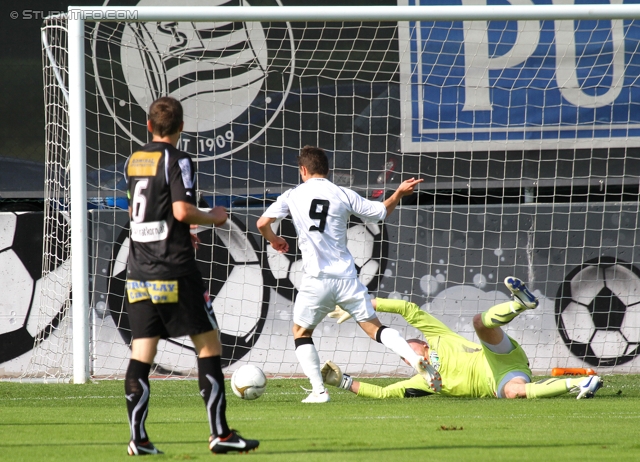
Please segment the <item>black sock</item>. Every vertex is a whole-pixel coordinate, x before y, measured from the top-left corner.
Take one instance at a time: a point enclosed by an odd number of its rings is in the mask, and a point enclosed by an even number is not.
[[[147,417],[150,393],[149,376],[151,365],[132,359],[129,363],[125,378],[125,395],[127,402],[127,410],[131,433],[131,439],[137,443],[143,443],[148,441],[145,426],[145,421]]]
[[[226,399],[225,392],[224,377],[221,366],[220,356],[211,356],[213,357],[198,358],[198,365],[200,393],[204,400],[209,421],[211,434],[214,438],[219,436],[223,438],[231,434],[226,419]]]

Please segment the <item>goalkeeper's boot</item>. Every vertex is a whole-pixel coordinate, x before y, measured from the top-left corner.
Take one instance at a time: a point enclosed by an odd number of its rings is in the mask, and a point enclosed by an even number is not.
[[[330,397],[328,392],[326,389],[322,392],[318,392],[312,391],[306,398],[302,400],[302,403],[325,403],[330,401]]]
[[[517,278],[512,276],[507,276],[504,281],[505,286],[510,290],[516,300],[523,306],[527,309],[534,309],[538,307],[539,302],[537,298],[531,293],[524,283],[524,282]]]
[[[571,390],[571,392],[578,392],[577,399],[583,399],[593,398],[595,394],[603,385],[603,381],[601,377],[595,375],[593,376],[585,377],[581,383],[578,386]]]
[[[128,454],[131,456],[137,456],[148,455],[163,454],[163,452],[156,448],[151,441],[149,441],[142,443],[137,443],[132,440],[128,446]]]
[[[231,430],[231,433],[225,438],[215,437],[217,438],[210,437],[209,450],[215,454],[225,454],[231,452],[247,453],[251,450],[255,450],[259,445],[259,441],[257,440],[246,439],[240,436],[236,430]]]
[[[442,379],[438,371],[425,359],[421,358],[414,366],[416,370],[424,379],[432,390],[436,392],[440,392],[442,387]]]

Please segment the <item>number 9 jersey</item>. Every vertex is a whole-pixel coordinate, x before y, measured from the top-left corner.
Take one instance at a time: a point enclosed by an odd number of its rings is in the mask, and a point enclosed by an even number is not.
[[[262,215],[269,218],[281,219],[290,214],[298,235],[298,246],[302,255],[304,273],[317,278],[357,278],[357,273],[353,258],[347,249],[347,229],[350,215],[354,215],[366,222],[377,222],[385,218],[387,212],[384,203],[366,200],[353,191],[336,185],[324,178],[313,177],[295,188],[285,191]]]
[[[172,202],[183,201],[196,205],[196,193],[194,187],[195,174],[190,156],[167,143],[161,142],[151,142],[130,156],[124,166],[124,172],[127,183],[130,215],[130,250],[127,268],[127,278],[146,281],[167,278],[175,278],[195,273],[197,269],[190,233],[190,225],[174,219]]]

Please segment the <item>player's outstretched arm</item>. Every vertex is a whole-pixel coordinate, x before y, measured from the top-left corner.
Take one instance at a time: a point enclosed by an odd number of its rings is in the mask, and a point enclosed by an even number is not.
[[[383,202],[387,210],[387,215],[393,212],[399,203],[402,198],[411,194],[414,192],[416,186],[425,180],[412,178],[402,182],[393,194]]]
[[[360,382],[353,380],[351,391],[357,394],[358,397],[362,397],[378,399],[403,398],[413,398],[430,396],[435,394],[434,393],[419,374],[410,379],[400,381],[384,387],[364,382]]]
[[[270,244],[274,249],[280,253],[288,252],[289,246],[285,239],[275,234],[270,225],[276,221],[276,219],[271,217],[261,216],[258,220],[256,225],[258,229],[261,234]]]
[[[326,361],[321,370],[323,381],[326,385],[330,385],[350,391],[356,394],[358,394],[360,387],[360,383],[353,380],[348,374],[344,374],[337,365],[330,361]]]
[[[376,298],[374,306],[377,311],[398,314],[402,316],[409,324],[422,332],[427,337],[437,335],[448,334],[453,333],[446,325],[436,318],[422,309],[414,303],[405,300]]]
[[[184,223],[196,225],[209,225],[222,226],[227,220],[227,212],[225,208],[220,205],[206,211],[201,210],[193,204],[183,201],[177,201],[172,203],[172,209],[174,217],[179,221]]]
[[[333,386],[350,391],[358,396],[377,399],[419,397],[432,395],[434,392],[429,387],[421,376],[417,375],[407,380],[400,381],[385,387],[354,380],[349,375],[342,372],[339,367],[330,361],[326,361],[321,371],[324,384]]]

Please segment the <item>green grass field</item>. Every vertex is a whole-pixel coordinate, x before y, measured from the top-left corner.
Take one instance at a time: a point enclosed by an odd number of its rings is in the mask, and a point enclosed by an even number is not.
[[[332,402],[321,405],[300,404],[306,393],[299,386],[307,386],[307,380],[270,380],[266,394],[256,401],[241,401],[228,391],[228,416],[230,424],[248,437],[261,440],[260,449],[248,455],[231,455],[214,457],[241,457],[245,460],[276,461],[485,461],[514,460],[549,461],[590,460],[640,461],[640,376],[605,376],[605,384],[594,399],[577,401],[573,395],[541,400],[454,399],[442,397],[396,400],[369,400],[332,388]],[[84,385],[0,383],[0,461],[110,461],[126,459],[126,446],[129,437],[122,381],[103,381]],[[213,456],[207,449],[208,428],[202,402],[195,381],[152,381],[152,402],[146,426],[151,439],[166,454],[149,457],[155,460],[204,460]],[[376,384],[390,383],[391,379],[376,379]]]

